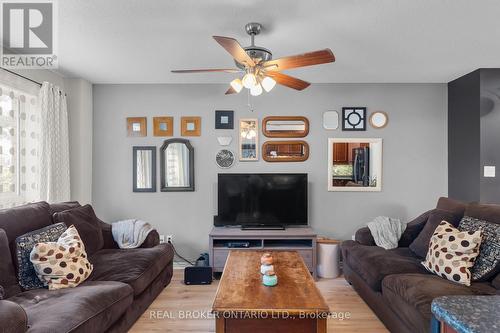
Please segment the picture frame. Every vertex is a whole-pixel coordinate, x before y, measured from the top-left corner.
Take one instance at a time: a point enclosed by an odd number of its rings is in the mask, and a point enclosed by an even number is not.
[[[230,110],[216,110],[215,113],[215,129],[234,129],[234,111]]]
[[[343,192],[378,192],[382,191],[383,173],[383,140],[380,138],[328,138],[328,174],[327,187],[328,191]]]
[[[201,117],[196,117],[193,116],[189,117],[181,117],[181,136],[201,136]]]
[[[147,135],[147,118],[145,117],[128,117],[126,118],[127,128],[127,136],[130,137],[146,137]]]
[[[387,113],[383,111],[376,111],[372,113],[371,114],[369,118],[369,122],[372,127],[376,129],[381,129],[386,127],[389,121],[389,118]]]
[[[367,109],[366,107],[342,107],[342,131],[366,131],[366,127]]]
[[[250,119],[240,119],[239,124],[239,161],[259,161],[259,121],[255,118]]]
[[[165,116],[160,116],[158,117],[153,117],[153,135],[156,136],[162,137],[169,136],[173,136],[173,117]]]

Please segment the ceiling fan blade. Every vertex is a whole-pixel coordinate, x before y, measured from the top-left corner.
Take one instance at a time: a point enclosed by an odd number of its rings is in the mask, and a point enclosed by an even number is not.
[[[279,71],[292,68],[302,67],[321,64],[327,63],[336,61],[332,51],[328,48],[326,49],[292,56],[284,57],[273,60],[268,61],[263,63],[263,67],[269,70]],[[272,66],[274,68],[268,68]]]
[[[233,73],[237,73],[242,72],[241,70],[237,69],[191,69],[187,70],[173,70],[170,72],[175,73],[195,73],[214,72],[218,72]]]
[[[277,83],[299,91],[304,89],[308,87],[310,83],[294,77],[282,73],[276,72],[271,72],[266,72],[265,75],[268,76],[272,77]]]
[[[228,37],[218,36],[212,36],[228,53],[230,53],[235,60],[240,63],[251,67],[255,66],[255,62],[252,59],[241,46],[236,39]]]
[[[234,87],[230,86],[228,90],[226,91],[225,95],[234,94],[238,92],[232,88]]]

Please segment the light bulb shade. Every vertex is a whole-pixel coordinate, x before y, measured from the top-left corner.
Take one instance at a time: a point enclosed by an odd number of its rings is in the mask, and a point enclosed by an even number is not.
[[[238,78],[237,78],[232,81],[231,80],[230,86],[238,93],[242,90],[243,86],[242,81]]]
[[[262,94],[263,90],[261,85],[257,83],[257,84],[250,89],[250,94],[253,96],[258,96]]]
[[[246,74],[245,74],[242,80],[242,83],[245,88],[250,89],[256,85],[257,83],[257,81],[255,75],[252,73],[248,73]]]
[[[265,77],[262,81],[261,84],[263,88],[266,92],[268,92],[272,90],[276,84],[276,82],[273,78],[269,77]]]

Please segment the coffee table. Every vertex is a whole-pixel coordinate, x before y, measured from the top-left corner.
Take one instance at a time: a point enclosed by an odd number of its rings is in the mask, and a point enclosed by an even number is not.
[[[216,320],[216,333],[223,333],[299,333],[323,333],[327,332],[327,317],[329,313],[329,308],[316,286],[314,281],[300,255],[294,251],[268,251],[232,250],[228,257],[212,307]],[[278,285],[273,287],[263,286],[260,271],[260,257],[265,252],[271,252],[274,258],[274,266],[278,279]]]

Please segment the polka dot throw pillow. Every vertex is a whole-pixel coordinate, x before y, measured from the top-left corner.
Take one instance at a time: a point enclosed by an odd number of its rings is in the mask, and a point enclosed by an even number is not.
[[[470,270],[479,254],[479,250],[481,242],[481,230],[473,231],[460,231],[449,223],[443,220],[435,230],[431,238],[428,251],[426,256],[426,260],[421,264],[429,271],[448,280],[469,286],[471,281],[471,274]]]
[[[84,245],[75,227],[72,225],[60,236],[57,242],[53,242],[37,243],[34,247],[30,254],[30,259],[40,280],[51,290],[60,289],[70,287],[75,287],[87,279],[94,267],[88,261]]]

